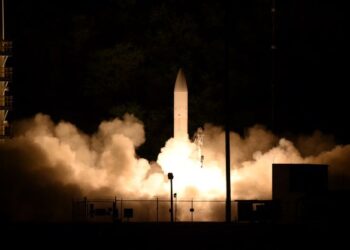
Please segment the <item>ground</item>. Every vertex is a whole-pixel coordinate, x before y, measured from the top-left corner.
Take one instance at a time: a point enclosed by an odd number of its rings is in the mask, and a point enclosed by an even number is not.
[[[111,224],[20,224],[2,225],[4,239],[14,246],[21,245],[37,247],[66,246],[91,247],[100,249],[109,246],[119,249],[221,249],[303,249],[308,248],[313,249],[320,247],[328,246],[332,249],[338,249],[343,245],[345,233],[340,233],[339,226],[322,224],[314,225],[289,225],[273,224],[211,223],[133,223]]]

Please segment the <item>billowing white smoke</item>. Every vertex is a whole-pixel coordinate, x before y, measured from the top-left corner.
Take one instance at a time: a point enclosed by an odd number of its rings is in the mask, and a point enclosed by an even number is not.
[[[204,157],[202,168],[196,144],[185,140],[177,141],[171,138],[161,150],[156,163],[150,163],[145,159],[139,158],[135,153],[135,149],[146,141],[142,122],[128,113],[122,118],[102,122],[95,134],[90,136],[81,132],[73,125],[67,122],[53,123],[48,115],[38,114],[32,119],[19,123],[17,136],[13,140],[0,145],[1,166],[2,188],[9,184],[14,191],[12,195],[1,193],[2,197],[7,197],[10,205],[14,195],[21,197],[23,193],[13,184],[19,174],[29,181],[23,189],[38,184],[37,190],[44,190],[39,187],[51,187],[55,196],[59,196],[59,190],[64,190],[65,197],[80,196],[117,196],[126,199],[142,198],[149,199],[156,197],[168,197],[169,189],[168,172],[174,172],[174,192],[177,192],[179,199],[192,199],[225,200],[225,157],[224,132],[222,128],[208,124],[204,125],[204,143],[201,151]],[[279,139],[261,126],[255,126],[247,130],[245,137],[231,131],[231,185],[233,199],[271,199],[272,174],[271,163],[318,163],[329,164],[330,179],[331,187],[346,187],[350,176],[348,166],[350,159],[350,145],[336,147],[331,137],[318,132],[311,136],[298,137],[294,142],[284,139]],[[211,210],[204,215],[207,219],[219,218]],[[11,181],[5,181],[7,175]]]
[[[149,197],[154,195],[159,190],[163,190],[162,186],[164,183],[162,173],[156,173],[145,178],[151,167],[147,160],[135,157],[135,148],[141,145],[145,140],[143,125],[139,120],[132,115],[127,114],[121,119],[117,119],[102,122],[96,134],[89,136],[81,132],[72,124],[65,122],[61,122],[55,125],[47,115],[38,114],[33,119],[22,124],[22,132],[16,139],[23,138],[33,142],[37,145],[45,152],[50,164],[46,167],[53,168],[66,168],[66,174],[60,178],[63,184],[76,184],[87,194],[94,193],[99,190],[103,190],[105,196],[112,195],[122,195],[126,197],[144,196]],[[154,185],[158,182],[160,186]]]

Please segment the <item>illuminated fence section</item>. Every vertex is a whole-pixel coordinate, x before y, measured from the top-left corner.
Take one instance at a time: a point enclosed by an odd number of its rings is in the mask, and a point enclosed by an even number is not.
[[[92,199],[85,198],[72,201],[72,217],[74,221],[97,223],[100,222],[170,222],[170,200],[157,198],[145,200],[146,199],[137,199],[133,200],[129,199]],[[221,222],[225,221],[225,201],[217,200],[187,200],[173,199],[174,215],[174,222]]]

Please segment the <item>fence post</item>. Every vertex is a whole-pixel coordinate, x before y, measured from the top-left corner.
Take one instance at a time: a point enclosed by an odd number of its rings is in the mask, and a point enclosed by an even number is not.
[[[159,220],[159,201],[157,196],[156,198],[156,221],[158,224]]]

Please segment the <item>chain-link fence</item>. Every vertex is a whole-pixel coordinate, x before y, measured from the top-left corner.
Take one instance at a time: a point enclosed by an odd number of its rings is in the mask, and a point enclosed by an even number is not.
[[[89,199],[85,197],[84,199],[73,200],[72,209],[73,221],[100,222],[170,222],[173,215],[173,222],[191,222],[214,221],[225,221],[225,201],[221,200],[198,200],[192,199],[188,200],[173,198],[173,213],[171,213],[170,204],[171,200],[157,198],[151,199]],[[234,214],[235,207],[232,202],[232,214]]]

